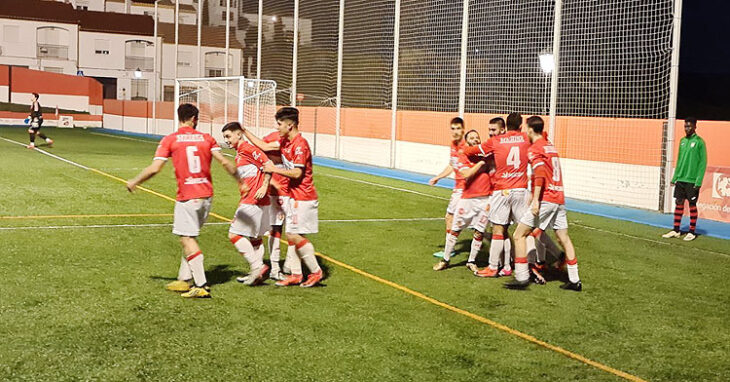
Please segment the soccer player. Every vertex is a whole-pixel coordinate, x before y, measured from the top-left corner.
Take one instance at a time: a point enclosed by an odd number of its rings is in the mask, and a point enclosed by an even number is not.
[[[32,93],[31,98],[31,102],[29,119],[32,126],[28,129],[30,144],[26,147],[30,149],[35,149],[35,139],[36,135],[44,139],[49,146],[53,144],[53,140],[48,137],[44,134],[40,132],[43,123],[42,108],[38,100],[40,95],[37,93]]]
[[[482,244],[483,236],[488,221],[489,197],[491,190],[491,181],[484,161],[472,162],[462,153],[458,157],[456,170],[465,180],[465,186],[462,194],[455,208],[455,215],[446,241],[443,259],[433,266],[433,270],[438,271],[448,268],[451,255],[460,233],[467,226],[472,225],[475,231],[468,260],[466,266],[473,274],[478,271],[475,261]],[[466,135],[467,146],[478,146],[481,142],[477,130],[471,130]]]
[[[527,209],[527,200],[529,196],[527,189],[528,178],[527,173],[527,151],[530,145],[530,141],[527,135],[520,131],[523,117],[518,113],[513,113],[508,115],[506,123],[507,133],[492,138],[478,146],[465,148],[464,153],[468,156],[482,155],[487,157],[493,155],[496,169],[493,178],[493,185],[494,191],[490,200],[489,220],[493,223],[493,233],[490,248],[489,265],[475,274],[481,277],[497,277],[500,257],[504,248],[505,231],[504,227],[510,223],[510,218],[516,222]],[[534,240],[530,242],[534,249]]]
[[[283,269],[280,266],[280,241],[286,216],[285,207],[289,204],[288,178],[278,174],[273,174],[269,194],[270,203],[269,208],[269,221],[271,228],[268,241],[269,247],[271,267],[270,278],[277,281],[284,280],[285,277],[284,273],[291,274],[292,272],[296,274],[302,274],[301,262],[299,258],[296,254],[294,246],[289,246],[287,250],[287,254]],[[261,138],[263,141],[277,148],[266,152],[270,159],[280,168],[285,168],[282,161],[279,141],[282,139],[277,130]]]
[[[237,153],[235,159],[239,179],[246,185],[241,187],[241,199],[230,227],[228,236],[233,245],[249,264],[251,270],[248,276],[237,278],[238,281],[248,285],[257,285],[264,281],[268,276],[269,267],[263,263],[264,251],[262,238],[269,229],[269,203],[268,190],[272,174],[262,172],[264,165],[270,161],[264,152],[244,140],[242,126],[237,122],[231,122],[222,127],[223,137],[229,146],[235,148]]]
[[[166,289],[178,292],[184,292],[182,296],[188,298],[208,298],[210,294],[204,269],[204,258],[196,239],[210,212],[213,192],[210,164],[212,157],[221,163],[228,173],[237,178],[236,167],[223,156],[217,143],[211,135],[196,131],[199,112],[193,104],[181,104],[177,110],[180,126],[178,130],[162,139],[157,149],[152,164],[126,183],[127,188],[131,193],[141,184],[159,173],[169,158],[172,157],[177,183],[177,196],[174,211],[173,234],[179,236],[183,251],[177,280],[167,284]]]
[[[503,256],[502,266],[499,272],[499,276],[507,276],[511,275],[511,253],[512,249],[511,242],[508,231],[509,223],[503,227]],[[489,137],[492,138],[499,135],[502,135],[506,133],[505,120],[500,117],[496,117],[489,120],[488,129]],[[496,172],[496,168],[493,155],[485,159],[489,174],[493,177]]]
[[[663,235],[664,238],[677,238],[681,236],[680,229],[681,220],[684,212],[684,201],[687,200],[690,208],[690,222],[689,231],[683,239],[690,242],[696,238],[695,232],[698,213],[697,208],[697,203],[707,164],[707,156],[705,142],[700,136],[696,134],[697,122],[696,118],[690,117],[685,120],[684,127],[686,136],[680,140],[679,151],[676,167],[671,183],[675,187],[674,192],[675,201],[674,224],[673,230]]]
[[[312,156],[308,143],[300,133],[298,129],[299,119],[299,110],[292,107],[283,107],[277,111],[275,116],[280,137],[279,146],[281,151],[284,168],[279,168],[270,162],[265,165],[264,170],[273,174],[278,174],[289,178],[289,192],[291,197],[285,209],[286,213],[286,233],[289,246],[295,248],[295,252],[311,272],[304,283],[302,273],[296,273],[292,268],[292,274],[275,284],[279,286],[286,286],[299,285],[303,287],[311,287],[317,285],[323,277],[323,272],[316,259],[314,246],[304,235],[318,233],[318,197],[313,183]],[[265,142],[246,130],[244,133],[249,140],[264,151],[276,150],[276,145]]]
[[[456,205],[460,199],[465,185],[465,180],[458,170],[459,157],[465,144],[464,139],[464,123],[463,119],[459,117],[454,117],[450,123],[451,134],[450,159],[449,164],[445,167],[443,171],[429,180],[429,184],[433,186],[437,184],[440,180],[448,176],[453,172],[454,174],[455,184],[446,211],[445,219],[446,227],[446,240],[448,240],[452,224]],[[436,257],[443,258],[443,251],[432,254]]]
[[[532,143],[528,151],[528,158],[534,172],[533,194],[529,210],[524,212],[514,233],[515,245],[515,279],[504,286],[511,289],[525,289],[529,283],[529,273],[527,257],[527,240],[534,228],[539,228],[543,231],[549,227],[553,228],[560,243],[565,250],[566,261],[569,281],[560,288],[578,291],[582,291],[582,284],[579,277],[577,261],[574,248],[568,233],[568,225],[565,207],[564,193],[558,153],[555,147],[543,136],[544,123],[541,117],[533,116],[527,119],[528,137]]]

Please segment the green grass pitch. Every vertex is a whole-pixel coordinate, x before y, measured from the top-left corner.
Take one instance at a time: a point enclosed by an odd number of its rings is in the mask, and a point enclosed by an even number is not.
[[[172,202],[144,192],[129,194],[121,183],[0,139],[0,321],[0,381],[69,381],[74,380],[139,381],[352,381],[619,380],[621,378],[324,261],[328,276],[323,287],[309,289],[242,286],[233,279],[248,268],[227,239],[227,224],[211,217],[200,238],[214,299],[190,301],[162,289],[176,274],[181,250],[170,229],[171,216],[127,217],[8,218],[12,216],[53,215],[171,214]],[[320,197],[320,233],[311,237],[318,251],[357,268],[619,370],[652,381],[730,380],[730,289],[726,282],[730,268],[730,242],[703,236],[691,243],[660,239],[663,229],[570,212],[571,234],[577,250],[584,292],[561,291],[558,281],[521,292],[502,289],[503,279],[477,279],[462,266],[471,237],[462,235],[454,267],[441,273],[432,271],[433,253],[443,245],[444,228],[441,220],[335,222],[331,220],[442,218],[449,190],[315,166],[315,181]],[[151,162],[155,142],[78,130],[44,129],[57,143],[47,151],[127,180]],[[235,183],[214,164],[214,212],[230,218],[239,199]],[[146,186],[171,197],[176,193],[171,164]],[[25,128],[0,128],[1,137],[25,143],[28,138]],[[353,181],[359,180],[425,193],[435,198]],[[7,228],[72,226],[76,228]],[[108,227],[123,224],[148,226]]]

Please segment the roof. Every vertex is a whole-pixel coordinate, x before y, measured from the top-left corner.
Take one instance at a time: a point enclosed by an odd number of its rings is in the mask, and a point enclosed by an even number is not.
[[[80,31],[139,35],[152,36],[154,33],[154,19],[149,16],[143,15],[90,11],[78,11],[80,22]]]
[[[66,3],[35,0],[2,0],[0,3],[0,18],[20,19],[24,20],[43,21],[72,24],[79,24],[79,19],[78,14],[71,4]]]
[[[225,26],[201,26],[201,46],[225,48]],[[178,24],[179,44],[190,45],[197,45],[197,25]],[[172,23],[158,23],[158,35],[162,37],[165,43],[174,43],[175,39],[175,25]],[[230,49],[244,49],[242,45],[235,37],[235,33],[230,33]]]

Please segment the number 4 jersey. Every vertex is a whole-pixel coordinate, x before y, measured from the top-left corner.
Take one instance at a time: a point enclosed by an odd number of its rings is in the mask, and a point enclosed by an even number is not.
[[[166,160],[172,156],[178,187],[177,200],[182,201],[213,196],[213,190],[210,165],[213,151],[221,150],[214,138],[209,134],[200,132],[191,127],[183,126],[176,132],[166,136],[161,140],[155,154],[154,160]]]
[[[528,149],[531,144],[528,136],[524,133],[517,131],[509,131],[505,134],[493,137],[480,145],[475,147],[469,147],[464,150],[466,155],[471,156],[480,154],[486,156],[493,155],[495,163],[496,170],[493,175],[492,182],[494,190],[522,189],[526,189],[528,184],[527,170],[528,162]]]

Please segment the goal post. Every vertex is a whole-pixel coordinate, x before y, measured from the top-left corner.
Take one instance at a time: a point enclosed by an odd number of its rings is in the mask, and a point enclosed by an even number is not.
[[[199,117],[198,130],[210,134],[219,141],[223,140],[221,130],[226,123],[236,121],[240,123],[245,128],[259,135],[270,130],[275,127],[276,99],[276,82],[272,80],[254,79],[241,76],[233,77],[181,78],[175,79],[174,118],[174,126],[178,126],[178,119],[176,111],[179,105],[189,102],[199,108]]]

